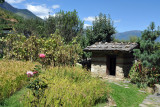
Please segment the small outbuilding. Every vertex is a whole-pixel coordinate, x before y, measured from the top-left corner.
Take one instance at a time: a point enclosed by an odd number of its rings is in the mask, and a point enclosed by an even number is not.
[[[131,67],[134,62],[133,49],[134,49],[138,46],[137,45],[136,43],[112,43],[114,42],[110,43],[104,42],[106,43],[99,42],[85,48],[84,51],[88,52],[92,52],[91,63],[91,72],[100,76],[105,76],[110,75],[115,76],[119,78],[128,77],[129,71]]]

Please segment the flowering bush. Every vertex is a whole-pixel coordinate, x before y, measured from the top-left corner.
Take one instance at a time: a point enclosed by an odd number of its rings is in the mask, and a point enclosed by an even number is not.
[[[144,87],[151,86],[151,88],[154,84],[159,83],[160,83],[160,73],[158,73],[159,70],[154,67],[149,69],[142,66],[141,62],[138,62],[134,64],[131,69],[130,72],[129,77],[130,75],[131,81],[132,83],[136,83],[138,87]]]

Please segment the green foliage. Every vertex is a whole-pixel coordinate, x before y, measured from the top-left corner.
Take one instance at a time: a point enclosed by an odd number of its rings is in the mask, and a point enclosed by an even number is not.
[[[149,80],[146,70],[145,71],[141,63],[139,62],[138,62],[134,64],[131,69],[130,72],[129,77],[130,75],[131,81],[132,83],[136,83],[138,87],[145,88],[143,87],[147,87],[149,81],[148,78]]]
[[[94,43],[97,42],[104,41],[109,42],[113,40],[112,37],[113,33],[114,35],[116,31],[115,32],[115,27],[113,26],[113,22],[111,18],[110,19],[110,15],[108,15],[108,19],[105,14],[100,13],[98,17],[95,17],[95,21],[93,21],[93,31],[94,39]]]
[[[1,43],[2,41],[4,45],[5,43],[4,49],[3,47],[4,58],[23,60],[38,61],[39,59],[38,57],[40,53],[44,53],[46,56],[45,60],[44,61],[45,64],[50,64],[55,66],[58,65],[73,65],[78,61],[80,57],[79,55],[81,54],[82,50],[79,44],[73,38],[73,41],[69,44],[65,44],[62,37],[57,33],[53,34],[51,34],[51,36],[47,38],[40,38],[35,36],[31,36],[28,38],[27,38],[23,35],[14,34],[10,34],[5,38],[1,38]]]
[[[46,30],[45,27],[45,22],[43,20],[36,18],[35,19],[31,18],[32,19],[27,19],[19,20],[19,23],[15,24],[14,27],[16,32],[20,34],[22,33],[23,34],[27,37],[31,36],[32,35],[36,35],[42,37],[46,36],[45,31]]]
[[[155,26],[153,22],[152,22],[150,26],[149,26],[147,30],[145,30],[142,34],[142,38],[138,40],[138,42],[140,49],[135,49],[134,52],[134,56],[141,62],[142,70],[140,74],[138,71],[133,70],[137,68],[132,67],[132,73],[129,75],[134,78],[131,79],[138,84],[141,84],[138,86],[148,86],[146,85],[152,86],[156,83],[159,83],[159,80],[157,80],[159,77],[160,69],[159,64],[160,58],[159,53],[160,55],[160,50],[158,48],[157,42],[156,44],[155,41],[156,39],[160,34],[159,28],[158,30],[155,30]],[[134,75],[139,75],[137,76],[139,77],[135,76]]]
[[[43,89],[44,93],[40,95],[38,99],[39,102],[36,103],[37,99],[37,97],[35,97],[34,91],[32,91],[30,90],[25,96],[23,102],[24,105],[29,107],[34,105],[35,106],[41,105],[42,106],[83,106],[81,107],[86,106],[88,107],[96,104],[97,103],[102,101],[106,101],[109,90],[108,86],[103,82],[97,78],[95,78],[91,77],[90,73],[87,71],[80,68],[74,67],[56,67],[48,70],[43,73],[38,77],[38,81],[43,81],[43,84],[47,84],[47,87],[43,88],[38,87],[38,92],[42,92]]]
[[[52,21],[55,23],[56,23],[56,30],[57,28],[60,32],[60,34],[65,40],[65,42],[69,42],[72,41],[73,37],[75,37],[81,35],[82,35],[83,31],[82,33],[83,29],[83,23],[79,18],[77,14],[77,12],[75,9],[74,11],[70,11],[66,12],[62,11],[58,12],[55,17],[54,16],[49,18],[50,20],[50,18],[54,19],[55,18],[56,19]]]
[[[130,39],[129,40],[131,43],[136,42],[138,41],[138,37],[136,36],[130,36]]]

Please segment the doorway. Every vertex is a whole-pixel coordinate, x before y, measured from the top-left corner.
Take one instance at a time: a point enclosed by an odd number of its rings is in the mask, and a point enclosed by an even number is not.
[[[108,75],[112,75],[115,76],[116,74],[116,56],[107,56],[107,68],[106,72]]]

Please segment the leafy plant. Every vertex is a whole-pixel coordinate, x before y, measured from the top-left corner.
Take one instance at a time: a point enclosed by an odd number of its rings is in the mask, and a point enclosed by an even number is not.
[[[62,37],[58,34],[58,30],[55,34],[53,34],[48,38],[40,38],[35,36],[31,36],[28,38],[27,38],[23,35],[13,34],[9,34],[6,38],[2,38],[2,40],[0,41],[4,42],[5,45],[3,49],[3,53],[4,58],[13,59],[24,60],[29,61],[27,60],[34,61],[39,61],[40,59],[38,57],[40,53],[44,53],[46,56],[46,58],[42,62],[48,65],[54,65],[52,66],[62,65],[73,65],[79,60],[82,50],[80,44],[78,44],[73,38],[73,41],[69,44],[65,44]]]
[[[109,92],[109,88],[108,85],[104,82],[96,78],[91,77],[90,73],[87,71],[80,68],[74,67],[55,67],[49,69],[40,75],[39,75],[38,79],[37,79],[30,84],[31,90],[27,92],[30,94],[25,95],[24,99],[23,101],[24,105],[29,106],[29,107],[34,105],[35,106],[41,105],[42,106],[91,106],[97,104],[95,103],[104,102],[108,99],[107,98]],[[32,103],[37,101],[35,100],[39,98],[38,103]]]

